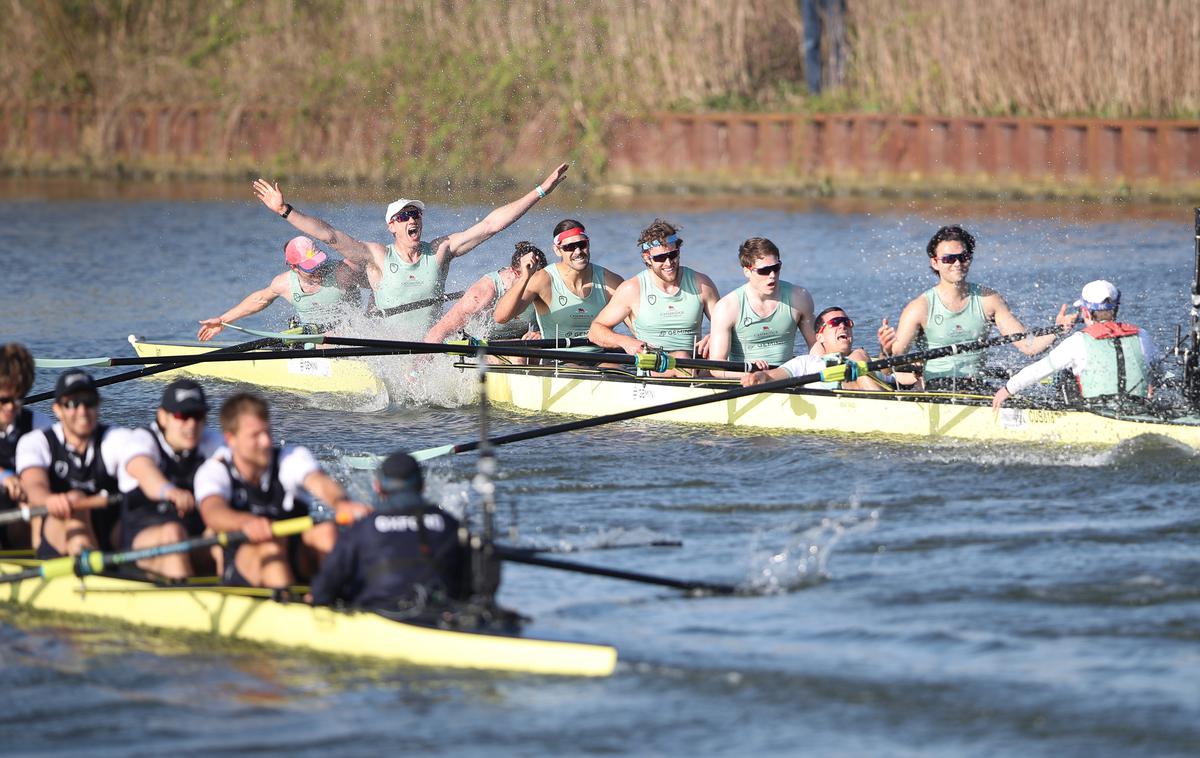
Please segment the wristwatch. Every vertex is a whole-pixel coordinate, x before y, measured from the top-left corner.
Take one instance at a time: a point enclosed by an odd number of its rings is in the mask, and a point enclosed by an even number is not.
[[[285,209],[280,215],[281,217],[286,219],[293,210],[293,206],[285,203]]]

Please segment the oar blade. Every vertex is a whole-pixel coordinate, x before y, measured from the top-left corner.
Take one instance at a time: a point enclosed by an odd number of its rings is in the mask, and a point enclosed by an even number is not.
[[[34,358],[35,368],[46,369],[62,369],[92,367],[106,367],[112,365],[112,357],[96,357],[94,358],[62,359],[46,358]]]

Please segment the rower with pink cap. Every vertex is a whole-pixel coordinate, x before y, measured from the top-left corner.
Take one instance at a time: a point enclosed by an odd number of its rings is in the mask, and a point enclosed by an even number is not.
[[[198,337],[201,341],[208,341],[221,332],[225,325],[263,310],[278,298],[282,297],[293,306],[298,320],[303,324],[316,326],[318,331],[326,331],[358,306],[360,301],[359,283],[361,279],[359,272],[345,261],[334,261],[308,237],[300,235],[291,239],[284,247],[284,257],[289,269],[273,278],[267,286],[250,294],[238,304],[220,316],[200,321]]]

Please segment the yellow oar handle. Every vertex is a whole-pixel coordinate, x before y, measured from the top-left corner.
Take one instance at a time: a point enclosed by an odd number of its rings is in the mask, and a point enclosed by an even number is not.
[[[867,363],[862,361],[851,361],[828,367],[820,372],[822,381],[829,382],[834,382],[853,381],[868,371]]]

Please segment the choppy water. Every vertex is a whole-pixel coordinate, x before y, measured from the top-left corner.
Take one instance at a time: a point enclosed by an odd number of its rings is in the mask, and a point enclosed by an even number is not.
[[[604,682],[433,672],[307,656],[158,632],[142,633],[0,610],[0,753],[24,754],[95,750],[105,754],[232,752],[534,754],[1186,755],[1200,749],[1200,517],[1192,500],[1200,480],[1195,453],[1155,442],[1072,449],[791,436],[636,422],[502,447],[499,500],[505,527],[516,503],[521,540],[581,545],[654,537],[681,539],[684,547],[580,552],[577,559],[666,575],[789,589],[750,597],[696,599],[650,587],[516,566],[507,568],[502,600],[536,618],[529,633],[614,643],[622,656],[618,674]],[[741,282],[735,246],[753,233],[768,236],[783,247],[786,278],[811,288],[819,308],[836,303],[849,309],[871,347],[875,325],[933,282],[924,262],[923,243],[940,223],[961,221],[980,237],[972,278],[1000,289],[1027,324],[1043,324],[1091,278],[1109,277],[1125,292],[1124,317],[1147,326],[1164,346],[1184,317],[1192,265],[1191,211],[1151,220],[1109,209],[1005,207],[842,205],[630,200],[620,207],[581,207],[563,190],[559,208],[540,209],[454,266],[451,285],[465,285],[506,259],[519,238],[548,244],[550,226],[564,215],[582,216],[592,234],[597,261],[626,275],[636,272],[636,231],[658,214],[684,225],[685,262],[711,275],[724,293]],[[20,339],[44,356],[127,355],[126,334],[187,338],[199,318],[218,314],[275,274],[289,229],[246,194],[244,201],[30,198],[0,201],[6,287],[0,306],[0,340]],[[381,413],[352,413],[285,396],[275,398],[279,436],[312,445],[331,463],[341,451],[412,449],[474,437],[471,379],[442,367],[409,386],[394,365],[386,371],[404,405]],[[161,384],[128,382],[106,391],[105,418],[125,425],[148,421]],[[367,238],[382,239],[382,202],[312,204],[288,198]],[[447,503],[464,503],[474,458],[438,462],[431,487]],[[465,227],[487,207],[432,207],[427,236]],[[525,414],[497,411],[492,424],[501,433],[539,423]],[[278,325],[283,309],[250,323]]]

